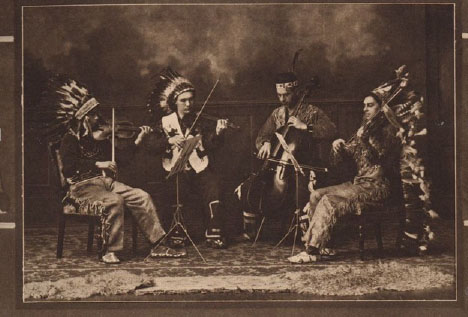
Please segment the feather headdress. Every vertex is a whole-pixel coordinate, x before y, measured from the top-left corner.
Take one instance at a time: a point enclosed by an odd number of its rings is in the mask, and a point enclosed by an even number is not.
[[[400,173],[405,206],[408,214],[420,213],[419,220],[423,227],[415,231],[415,239],[419,240],[419,248],[422,250],[427,247],[427,241],[433,239],[434,235],[430,227],[430,220],[438,215],[432,208],[430,188],[430,182],[425,174],[425,168],[423,160],[418,148],[420,148],[427,131],[425,126],[423,109],[424,107],[424,100],[421,95],[407,88],[409,74],[404,65],[395,70],[396,78],[388,82],[381,85],[372,91],[373,94],[380,98],[382,103],[387,110],[384,109],[385,116],[392,124],[398,128],[396,136],[400,139],[402,146],[402,152],[400,156]],[[414,219],[410,217],[406,219],[407,226],[406,233],[413,230],[412,226],[416,228],[419,227],[419,223],[413,224]],[[398,94],[396,105],[389,106],[390,101]]]
[[[178,96],[183,93],[189,91],[195,91],[193,84],[187,79],[169,67],[167,67],[158,75],[153,89],[149,96],[147,104],[148,110],[153,115],[162,113],[162,115],[167,115],[174,111],[175,102]]]
[[[49,80],[47,89],[43,92],[37,113],[36,122],[45,136],[51,138],[59,138],[68,130],[73,119],[81,120],[87,113],[100,104],[91,94],[86,86],[74,80],[61,75],[56,75]]]

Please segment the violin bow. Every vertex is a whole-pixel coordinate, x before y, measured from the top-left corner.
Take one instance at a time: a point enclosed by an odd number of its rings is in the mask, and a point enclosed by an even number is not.
[[[111,137],[112,143],[112,152],[111,156],[112,162],[115,162],[115,109],[116,108],[112,107],[112,127],[111,125],[112,131],[112,139]]]
[[[112,107],[112,113],[111,134],[112,151],[111,154],[111,159],[115,164],[115,109],[116,108]],[[117,179],[117,170],[113,175],[112,177],[115,179]]]
[[[201,115],[209,99],[214,91],[216,87],[219,82],[219,78],[218,78],[211,90],[204,102],[201,108],[192,124],[192,125],[188,131],[187,136],[190,135],[191,132],[195,125],[197,121]]]
[[[111,139],[111,161],[114,162],[115,162],[115,109],[116,108],[112,107],[112,122],[111,126],[112,130]],[[102,176],[106,177],[107,175],[105,170],[102,170]]]

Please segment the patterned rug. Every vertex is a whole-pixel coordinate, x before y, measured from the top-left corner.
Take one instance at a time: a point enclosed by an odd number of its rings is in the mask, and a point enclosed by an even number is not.
[[[145,259],[150,247],[143,241],[139,241],[138,253],[134,256],[131,251],[131,228],[126,228],[125,250],[119,255],[122,261],[121,265],[111,266],[99,262],[95,253],[86,254],[87,227],[79,224],[66,228],[63,259],[55,259],[56,237],[56,228],[29,228],[25,230],[24,279],[23,297],[25,301],[85,300],[91,298],[123,294],[144,295],[153,294],[233,293],[248,292],[264,294],[275,293],[290,293],[326,296],[358,296],[386,291],[414,291],[432,289],[447,289],[455,295],[455,270],[453,229],[451,223],[443,223],[439,228],[439,239],[435,245],[435,253],[424,257],[398,257],[393,249],[396,230],[390,227],[384,228],[384,239],[385,257],[381,259],[374,258],[364,261],[359,260],[356,237],[350,233],[339,235],[338,256],[321,262],[294,266],[286,261],[292,250],[291,241],[275,249],[274,243],[278,241],[259,241],[255,246],[234,238],[227,250],[215,250],[208,248],[200,240],[196,242],[207,263],[203,262],[193,247],[189,247],[187,257],[176,259]],[[368,240],[365,247],[371,251],[375,248],[375,241]],[[296,247],[295,253],[301,250]]]

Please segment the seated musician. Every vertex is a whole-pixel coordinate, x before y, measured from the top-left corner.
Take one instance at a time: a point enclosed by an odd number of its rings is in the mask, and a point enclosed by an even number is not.
[[[335,140],[332,145],[332,153],[335,160],[349,159],[355,162],[357,169],[357,175],[352,182],[348,181],[342,184],[318,189],[310,193],[310,200],[304,211],[308,212],[309,224],[301,228],[305,231],[302,238],[305,244],[306,250],[287,259],[292,263],[306,263],[316,261],[321,258],[321,250],[326,247],[330,239],[333,227],[340,217],[357,211],[358,206],[367,202],[377,202],[387,198],[390,193],[390,183],[389,176],[393,174],[391,170],[397,166],[401,150],[400,140],[396,136],[397,129],[386,120],[383,127],[371,135],[365,129],[366,125],[381,109],[383,95],[379,90],[375,90],[364,98],[363,121],[355,136],[348,143],[341,139]]]
[[[319,164],[320,159],[317,154],[318,140],[332,138],[336,133],[336,129],[335,125],[321,109],[304,101],[299,104],[300,99],[299,82],[294,72],[278,73],[276,80],[276,88],[277,96],[281,104],[270,115],[259,131],[256,140],[256,146],[258,150],[258,158],[264,160],[271,157],[273,149],[271,145],[278,142],[275,132],[286,125],[290,127],[288,134],[293,135],[292,139],[296,138],[296,147],[294,151],[294,156],[300,164],[306,164],[315,165]],[[260,215],[258,210],[243,210],[244,228],[244,237],[249,240],[254,239],[257,229]],[[309,193],[308,189],[309,177],[299,177],[299,205],[302,210],[308,199]],[[284,203],[269,202],[264,203],[277,208],[284,207]],[[293,181],[288,188],[295,190]],[[273,200],[272,194],[268,200]],[[293,176],[289,179],[293,180]]]
[[[59,127],[63,133],[60,149],[63,166],[62,171],[69,184],[69,191],[65,199],[76,207],[78,213],[96,215],[101,217],[103,245],[103,251],[102,262],[109,264],[115,264],[120,262],[115,253],[123,249],[124,227],[124,208],[128,209],[136,220],[139,228],[151,245],[155,246],[165,233],[158,218],[157,211],[149,194],[141,189],[133,188],[111,178],[117,171],[117,164],[111,160],[111,142],[107,139],[97,141],[102,121],[98,108],[99,104],[97,100],[89,94],[87,88],[74,80],[57,78],[51,81],[50,97],[45,99],[45,104],[54,107],[54,117],[51,126]],[[138,146],[149,131],[149,127],[142,127],[134,146]],[[177,252],[166,248],[167,253],[177,256]],[[150,257],[155,252],[151,248]]]
[[[195,121],[196,115],[194,108],[195,89],[190,81],[168,67],[162,71],[149,99],[150,110],[154,115],[157,127],[155,130],[162,131],[163,138],[153,140],[149,146],[157,152],[163,152],[162,165],[166,172],[170,172],[177,160],[186,140],[195,136],[201,136],[201,140],[189,156],[184,172],[179,174],[179,182],[184,188],[197,189],[203,198],[204,212],[208,222],[205,234],[207,246],[216,249],[226,248],[227,244],[223,228],[224,208],[221,200],[220,183],[218,176],[213,170],[210,154],[224,142],[224,132],[227,127],[227,120],[221,119],[217,120],[216,127],[205,125],[199,121]],[[170,236],[171,245],[183,247],[185,243],[180,231]]]

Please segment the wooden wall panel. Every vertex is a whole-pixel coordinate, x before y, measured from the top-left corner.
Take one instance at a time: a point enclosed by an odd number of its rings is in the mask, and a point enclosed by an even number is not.
[[[247,177],[258,163],[253,154],[255,150],[255,139],[259,129],[271,111],[278,105],[274,102],[230,102],[232,103],[215,104],[209,105],[206,111],[213,115],[228,118],[241,127],[240,130],[228,130],[226,134],[225,143],[215,154],[215,166],[223,182],[226,193],[232,193],[234,188]],[[50,220],[54,215],[57,203],[50,197],[54,197],[54,171],[48,159],[46,145],[39,142],[33,135],[29,135],[25,143],[25,219],[27,223],[36,223]],[[157,200],[164,200],[167,190],[164,180],[160,157],[154,157],[146,152],[142,151],[135,155],[130,165],[120,170],[119,175],[120,179],[130,185],[144,188],[153,194]],[[345,138],[350,136],[359,124],[361,115],[360,100],[346,100],[344,101],[314,101],[313,103],[321,107],[330,117],[337,124],[340,136]],[[117,107],[116,116],[120,119],[128,119],[139,125],[144,122],[146,108],[141,106],[131,106],[129,107]],[[322,145],[319,150],[321,159],[327,162],[331,140]],[[104,106],[104,114],[108,117],[109,107]],[[227,200],[232,200],[229,196]]]

